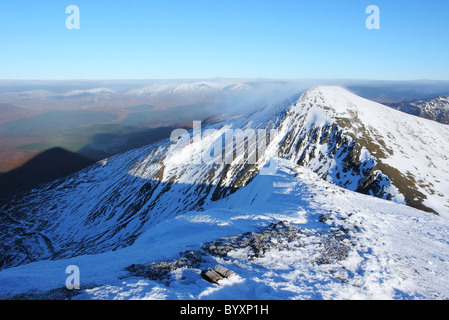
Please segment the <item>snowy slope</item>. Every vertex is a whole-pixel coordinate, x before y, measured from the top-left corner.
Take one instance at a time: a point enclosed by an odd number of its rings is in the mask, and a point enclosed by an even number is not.
[[[252,183],[204,211],[194,211],[172,218],[152,227],[142,234],[132,246],[112,252],[93,255],[84,255],[65,260],[36,262],[0,272],[0,298],[61,298],[61,290],[65,285],[67,265],[76,265],[80,268],[82,289],[71,299],[375,299],[448,299],[449,224],[448,220],[402,205],[349,191],[322,180],[314,172],[287,161],[276,158],[277,168],[271,175],[257,175]],[[279,221],[284,221],[299,231],[293,240],[277,238],[274,245],[262,255],[254,257],[247,254],[252,250],[247,246],[229,251],[226,256],[220,256],[204,249],[207,244],[220,238],[244,234],[249,231],[256,233]],[[128,270],[131,265],[174,260],[187,249],[196,252],[203,257],[197,266],[175,268],[164,278],[160,280],[131,275]],[[212,285],[200,276],[201,271],[218,263],[231,269],[239,275]]]
[[[407,115],[382,105],[358,97],[343,89],[332,87],[318,87],[307,92],[299,98],[263,108],[252,113],[210,124],[202,129],[201,140],[194,138],[194,131],[188,144],[183,138],[176,142],[164,141],[112,157],[67,178],[44,186],[15,199],[1,207],[0,224],[0,270],[45,259],[66,259],[87,254],[98,254],[129,247],[151,228],[191,211],[207,211],[220,200],[226,199],[243,187],[253,185],[253,179],[272,158],[281,158],[316,173],[322,179],[349,190],[403,203],[447,217],[449,175],[448,171],[448,146],[440,141],[448,141],[449,127],[431,121]],[[236,135],[236,145],[222,154],[210,152],[212,146],[222,146],[223,138],[229,130],[262,130],[269,133],[270,138],[261,154],[259,142]],[[245,162],[244,152],[233,155],[248,140],[248,158],[257,157],[257,163]],[[192,163],[189,159],[201,157],[207,156],[207,161]],[[283,204],[275,204],[279,211],[286,210]],[[264,197],[271,197],[267,190]]]

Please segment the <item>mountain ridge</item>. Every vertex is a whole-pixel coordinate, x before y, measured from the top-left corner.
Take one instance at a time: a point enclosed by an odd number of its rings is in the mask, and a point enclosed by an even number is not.
[[[81,255],[73,258],[40,261],[0,271],[0,299],[91,300],[155,299],[160,300],[241,300],[290,300],[331,299],[335,300],[386,299],[410,300],[445,299],[449,298],[447,268],[449,259],[447,238],[449,221],[410,207],[349,191],[325,181],[311,171],[284,159],[272,158],[276,164],[270,174],[258,174],[251,183],[205,210],[192,211],[168,219],[147,229],[130,247],[107,252]],[[236,273],[234,278],[220,280],[215,285],[203,279],[200,273],[218,264],[227,267]],[[79,290],[67,290],[64,286],[68,276],[65,272],[67,266],[78,267],[81,273]]]
[[[449,193],[446,189],[449,175],[444,168],[448,158],[444,158],[446,146],[433,150],[435,141],[440,141],[449,136],[448,128],[435,122],[406,115],[390,108],[359,97],[343,89],[335,87],[316,87],[296,98],[243,115],[210,124],[201,131],[200,139],[195,139],[195,132],[187,132],[190,140],[167,140],[111,157],[67,178],[53,182],[3,206],[0,226],[2,230],[2,262],[0,269],[44,259],[59,259],[114,250],[130,246],[145,231],[169,218],[194,210],[201,211],[248,185],[257,174],[264,170],[272,158],[280,157],[311,170],[323,179],[350,190],[403,203],[443,215]],[[249,134],[263,130],[269,138],[262,153],[258,153],[261,141],[247,136],[235,136],[236,144],[223,153],[211,154],[211,149],[220,150],[227,132],[239,130]],[[413,165],[426,166],[427,154],[444,174],[437,179],[430,171],[422,173]],[[417,129],[423,142],[407,142],[406,137],[415,137],[411,128]],[[242,154],[235,155],[239,148],[247,144],[246,159],[257,158],[255,163],[248,162]],[[192,156],[206,156],[208,161],[192,163],[188,160]],[[425,188],[440,187],[441,196]],[[427,179],[429,185],[419,184],[419,179]],[[423,159],[416,156],[427,149]],[[392,129],[391,123],[402,127]],[[409,160],[412,164],[403,163],[404,159]]]

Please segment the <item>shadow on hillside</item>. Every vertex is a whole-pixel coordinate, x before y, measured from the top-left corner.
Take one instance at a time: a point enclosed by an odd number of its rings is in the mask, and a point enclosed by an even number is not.
[[[153,144],[165,139],[169,139],[173,130],[182,128],[188,130],[192,128],[192,122],[186,122],[182,124],[140,130],[132,133],[122,134],[101,133],[93,136],[90,143],[82,147],[76,152],[72,152],[60,147],[51,148],[40,153],[21,166],[8,172],[0,173],[0,201],[3,202],[20,193],[64,177],[82,170],[103,159],[134,149]],[[205,120],[205,123],[213,120]]]
[[[62,148],[52,148],[37,155],[20,167],[0,175],[0,200],[6,199],[20,192],[25,191],[38,186],[69,175],[85,168],[95,163],[95,161],[78,154],[69,151]]]
[[[188,129],[188,126],[164,126],[156,128],[146,129],[127,134],[114,134],[108,133],[102,134],[102,133],[94,135],[91,140],[92,142],[86,145],[76,152],[77,153],[88,158],[98,161],[114,155],[118,154],[137,148],[152,144],[170,137],[171,133],[174,129],[181,128]]]

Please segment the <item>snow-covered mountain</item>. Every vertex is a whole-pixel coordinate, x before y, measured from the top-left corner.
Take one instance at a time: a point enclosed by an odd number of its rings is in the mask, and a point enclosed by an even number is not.
[[[125,248],[131,248],[145,240],[145,246],[160,245],[160,241],[150,235],[163,225],[183,238],[182,243],[167,239],[166,247],[178,251],[191,234],[182,230],[192,225],[176,225],[177,217],[190,212],[191,221],[206,216],[220,203],[220,215],[233,215],[234,209],[251,216],[248,223],[236,224],[238,228],[261,226],[256,222],[267,215],[272,219],[290,218],[295,224],[298,212],[309,215],[312,207],[303,202],[305,198],[320,198],[320,217],[330,216],[331,221],[342,219],[369,220],[368,215],[360,216],[359,212],[376,212],[376,219],[385,224],[384,235],[391,230],[381,217],[386,214],[399,222],[407,218],[430,221],[441,229],[432,230],[432,239],[444,239],[444,233],[447,228],[445,218],[449,217],[449,146],[440,142],[449,140],[449,128],[442,124],[408,115],[359,97],[339,87],[317,87],[294,99],[241,116],[209,124],[202,128],[201,135],[195,128],[187,139],[186,132],[176,141],[165,141],[112,157],[65,179],[51,183],[12,200],[1,208],[1,268],[6,269],[36,261],[70,259],[88,254],[98,257],[113,255],[112,251],[128,252]],[[276,175],[278,165],[268,166],[275,159],[287,162],[291,172],[303,170],[322,179],[321,194],[313,191],[318,182],[303,186],[294,192],[288,188],[289,183],[300,184],[303,176],[288,175],[289,182],[272,181],[265,177]],[[285,189],[283,193],[289,200],[283,203],[284,196],[274,197],[271,183]],[[407,232],[418,232],[404,226],[401,234],[391,240],[405,241]],[[334,192],[345,192],[339,187],[358,192],[349,196],[333,197]],[[381,200],[369,200],[360,193],[395,201],[397,205]],[[375,224],[368,223],[370,230],[363,234],[367,243],[371,233],[375,234]],[[314,216],[307,220],[309,230],[313,230],[318,218]],[[235,140],[230,148],[223,148],[230,133]],[[441,215],[441,217],[418,211],[402,204]],[[209,237],[221,234],[212,230],[203,232]],[[440,251],[435,247],[429,249],[436,257]],[[254,188],[259,191],[235,198]],[[221,220],[214,214],[212,218],[220,226]],[[352,268],[344,278],[354,276]],[[0,275],[7,278],[10,271],[6,270]],[[317,242],[323,240],[320,234],[315,234]],[[262,209],[259,215],[251,209]],[[383,261],[377,267],[387,268]],[[267,199],[273,199],[271,205],[267,205]],[[129,258],[126,262],[140,263]],[[267,179],[269,184],[258,185]],[[376,242],[384,250],[390,249]],[[348,206],[353,206],[351,210],[344,212]],[[325,206],[327,196],[331,201]],[[341,261],[349,257],[344,254]]]
[[[299,149],[297,143],[294,155],[300,155],[299,160],[328,180],[352,190],[392,199],[428,211],[447,216],[448,211],[449,177],[448,155],[449,147],[444,141],[449,141],[449,127],[424,119],[407,115],[377,103],[356,96],[347,91],[337,87],[321,87],[308,91],[290,111],[295,113],[295,120],[304,119],[298,130],[292,131],[289,136],[295,137],[302,136]],[[330,160],[325,159],[330,155]]]
[[[92,89],[87,89],[73,90],[61,93],[58,93],[45,90],[36,90],[17,92],[12,92],[4,93],[2,97],[11,97],[27,99],[33,99],[56,98],[66,98],[79,96],[96,95],[115,95],[120,93],[116,91],[108,88],[96,88]]]
[[[202,103],[209,103],[221,101],[237,95],[251,92],[254,88],[245,81],[231,80],[216,80],[214,81],[175,81],[159,82],[140,88],[133,89],[126,92],[127,95],[157,106],[168,107],[180,105],[186,105]]]
[[[114,95],[119,93],[118,92],[114,90],[107,88],[96,88],[94,89],[78,90],[74,90],[64,93],[59,96],[64,97],[70,97],[84,95],[88,95],[103,94],[107,95],[110,94]]]
[[[18,105],[28,110],[36,111],[49,110],[73,110],[95,108],[121,108],[141,103],[140,100],[121,92],[105,87],[82,89],[78,89],[63,91],[66,87],[56,87],[57,91],[39,90],[18,91],[10,92],[0,93],[0,100],[6,102]]]
[[[436,121],[445,124],[449,124],[449,96],[441,96],[432,99],[420,100],[399,103],[389,104],[389,106],[393,108],[407,113]]]
[[[138,83],[130,89],[128,85],[118,91],[113,83],[106,83],[101,87],[94,87],[88,83],[81,85],[79,89],[71,87],[55,87],[56,91],[52,91],[39,89],[35,90],[17,91],[0,93],[0,100],[4,102],[19,105],[31,110],[52,109],[66,109],[110,107],[119,108],[124,108],[135,105],[149,104],[162,109],[178,106],[195,105],[206,103],[221,102],[226,99],[248,94],[254,89],[248,81],[215,79],[206,81],[180,80],[154,81],[142,87]],[[257,85],[262,86],[265,82],[259,81]],[[269,82],[266,86],[272,86]]]
[[[209,81],[187,82],[175,82],[171,81],[166,83],[157,83],[143,88],[133,89],[128,91],[128,94],[134,95],[153,96],[182,95],[182,96],[191,95],[207,95],[216,94],[217,92],[230,91],[241,91],[250,90],[251,86],[245,82],[227,81],[214,81],[216,82]]]

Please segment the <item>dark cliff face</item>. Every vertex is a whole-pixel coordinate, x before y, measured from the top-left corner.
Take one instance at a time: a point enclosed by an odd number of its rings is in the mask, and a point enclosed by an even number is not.
[[[390,184],[389,179],[380,172],[376,171],[376,159],[372,158],[364,159],[361,155],[362,147],[343,132],[338,125],[329,123],[322,127],[314,127],[301,131],[293,144],[291,136],[292,132],[281,147],[280,156],[288,155],[300,166],[308,167],[317,173],[323,179],[330,181],[339,186],[354,191],[375,196],[381,198],[390,199],[391,195],[386,189]]]
[[[300,130],[296,139],[292,137],[293,131],[289,133],[280,149],[280,156],[293,158],[298,165],[310,168],[322,178],[346,189],[388,200],[392,200],[391,186],[395,187],[404,197],[407,205],[428,212],[437,214],[434,210],[424,205],[425,195],[416,189],[416,183],[412,177],[406,176],[396,169],[382,162],[383,155],[374,143],[370,143],[366,140],[353,137],[345,132],[336,122],[319,127],[312,127],[307,130]],[[364,149],[373,154],[381,155],[381,158],[370,157],[365,159],[362,154]]]
[[[308,121],[309,113],[318,101],[317,97],[313,97],[313,103],[306,99],[298,103],[286,114],[286,118],[295,119],[292,125],[279,146],[279,157],[293,160],[297,165],[306,167],[318,174],[321,178],[347,189],[385,199],[391,199],[391,180],[378,169],[377,165],[379,161],[374,155],[379,155],[379,150],[374,150],[372,141],[368,139],[358,139],[353,135],[349,133],[347,129],[352,127],[353,121],[346,118],[329,119],[323,122],[315,123]],[[328,109],[324,105],[322,109]]]

